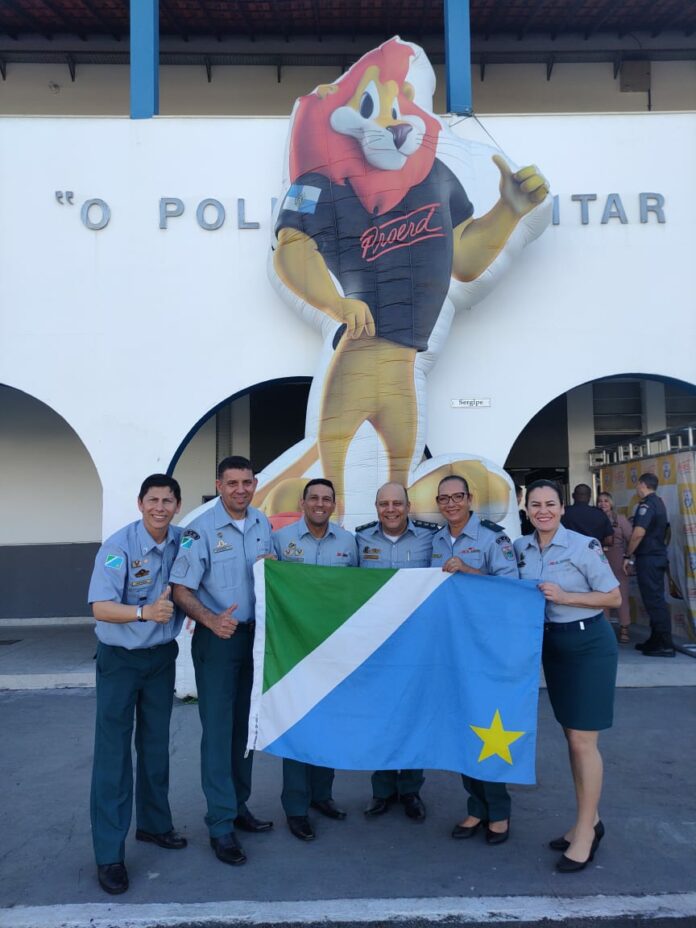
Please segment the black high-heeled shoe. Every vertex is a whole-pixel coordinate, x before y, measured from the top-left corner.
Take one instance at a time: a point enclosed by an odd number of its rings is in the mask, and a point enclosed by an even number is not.
[[[551,849],[563,851],[567,850],[571,843],[563,836],[549,841],[548,845]],[[594,826],[595,838],[597,846],[604,836],[605,832],[604,826],[601,820]]]
[[[556,865],[557,871],[564,873],[582,871],[593,859],[603,835],[603,830],[602,835],[598,836],[595,833],[595,838],[593,839],[588,858],[584,861],[577,861],[570,858],[563,854]]]

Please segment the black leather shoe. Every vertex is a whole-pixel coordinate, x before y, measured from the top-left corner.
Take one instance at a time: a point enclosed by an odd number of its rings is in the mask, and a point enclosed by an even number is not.
[[[211,846],[214,850],[216,856],[221,862],[232,865],[241,865],[245,863],[247,858],[236,838],[234,831],[219,837],[211,837],[210,842]]]
[[[672,658],[676,656],[676,652],[671,642],[667,641],[658,641],[649,647],[646,645],[642,650],[643,656],[667,657]]]
[[[110,864],[97,866],[99,884],[105,892],[114,895],[121,894],[127,891],[129,887],[129,883],[127,871],[123,862],[118,862]]]
[[[646,647],[650,648],[654,646],[656,642],[656,637],[652,633],[645,641],[641,642],[635,644],[635,649],[639,651],[644,651]]]
[[[270,830],[273,826],[273,821],[259,820],[248,810],[240,814],[234,819],[234,824],[237,829],[250,833],[260,833]]]
[[[426,810],[422,801],[417,793],[409,793],[401,796],[400,800],[403,805],[406,816],[415,821],[422,822],[426,819]]]
[[[487,822],[481,819],[477,824],[470,826],[466,826],[459,824],[455,825],[451,833],[452,838],[457,839],[468,839],[474,837],[481,827],[486,826]]]
[[[507,841],[510,834],[510,826],[508,820],[508,828],[503,832],[496,832],[487,827],[486,831],[485,840],[488,845],[498,845]]]
[[[287,819],[289,828],[292,834],[299,839],[306,842],[311,841],[315,839],[315,833],[307,816],[288,816]]]
[[[392,805],[396,802],[398,797],[394,794],[386,798],[373,797],[368,807],[364,810],[364,814],[369,817],[373,817],[381,815],[387,812]]]
[[[163,848],[168,849],[184,849],[187,845],[187,840],[181,835],[173,829],[167,832],[158,834],[150,833],[141,829],[136,829],[136,840],[146,842],[154,843]]]
[[[344,820],[348,814],[345,811],[337,807],[333,799],[330,798],[325,800],[315,800],[310,803],[311,807],[327,817],[336,820]]]
[[[551,849],[563,851],[567,850],[571,843],[563,836],[559,837],[559,838],[551,840],[548,845]],[[595,838],[598,846],[605,833],[605,829],[601,820],[594,826]]]

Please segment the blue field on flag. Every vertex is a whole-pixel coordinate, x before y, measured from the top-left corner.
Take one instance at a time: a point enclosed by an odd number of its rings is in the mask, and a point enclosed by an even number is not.
[[[320,765],[346,769],[388,769],[433,768],[460,771],[480,779],[533,784],[540,655],[543,620],[543,598],[533,583],[507,579],[456,574],[447,577],[376,650],[291,727],[264,748],[270,753]],[[398,593],[399,573],[412,575],[414,571],[399,571],[390,583]]]

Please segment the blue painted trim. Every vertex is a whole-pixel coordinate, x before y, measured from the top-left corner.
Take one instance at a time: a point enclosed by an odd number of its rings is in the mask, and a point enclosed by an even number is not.
[[[130,114],[133,119],[149,118],[159,113],[159,0],[130,0]]]
[[[473,111],[471,73],[471,46],[469,0],[445,0],[445,48],[447,91],[447,112],[462,115],[471,115]]]

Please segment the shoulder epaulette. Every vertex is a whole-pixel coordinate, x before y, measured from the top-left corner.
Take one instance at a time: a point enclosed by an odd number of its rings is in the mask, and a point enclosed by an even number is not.
[[[356,527],[354,532],[360,532],[378,525],[378,521],[376,520]]]
[[[481,519],[480,522],[481,525],[486,528],[497,533],[504,531],[504,527],[490,520],[486,519]]]
[[[437,523],[431,522],[423,520],[418,520],[416,519],[412,521],[415,526],[428,529],[433,531],[437,531],[442,527]]]

